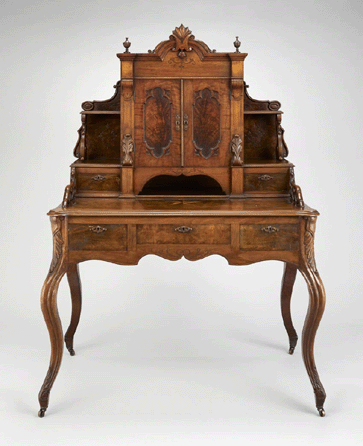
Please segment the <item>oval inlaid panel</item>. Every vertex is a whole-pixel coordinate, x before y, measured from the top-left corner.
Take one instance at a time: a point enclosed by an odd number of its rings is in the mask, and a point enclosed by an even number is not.
[[[146,91],[146,99],[144,105],[144,139],[149,153],[158,158],[168,153],[168,149],[172,141],[172,127],[171,123],[172,119],[172,105],[170,97],[170,92],[159,87]]]
[[[193,105],[193,141],[195,148],[195,153],[207,159],[212,155],[218,155],[218,146],[220,142],[221,133],[220,128],[220,104],[218,101],[218,92],[206,88],[195,93],[195,101]]]

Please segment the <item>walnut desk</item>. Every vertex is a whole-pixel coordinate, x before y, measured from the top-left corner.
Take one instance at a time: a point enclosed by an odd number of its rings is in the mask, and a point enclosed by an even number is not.
[[[244,60],[247,54],[239,52],[240,41],[236,38],[234,53],[216,53],[203,42],[196,40],[189,29],[181,25],[170,37],[145,54],[129,53],[130,41],[124,41],[125,52],[117,55],[121,61],[121,77],[113,97],[105,101],[87,101],[82,104],[81,125],[74,153],[77,159],[71,166],[71,182],[66,188],[62,204],[49,212],[53,235],[53,259],[42,290],[41,303],[51,342],[51,355],[49,368],[39,395],[39,417],[43,417],[48,406],[50,391],[59,370],[63,353],[63,332],[57,309],[57,292],[60,279],[67,274],[72,300],[72,313],[70,325],[64,337],[67,350],[74,356],[73,339],[81,314],[81,292],[78,263],[89,260],[102,260],[122,265],[136,265],[144,255],[154,254],[170,260],[184,258],[195,261],[216,253],[224,257],[232,265],[245,265],[266,260],[279,260],[285,263],[281,294],[281,309],[292,355],[298,338],[291,319],[290,301],[297,270],[301,272],[308,286],[310,301],[302,336],[302,355],[315,395],[316,405],[320,416],[324,416],[325,392],[318,375],[314,358],[314,338],[325,307],[325,291],[314,260],[314,235],[318,212],[304,204],[300,188],[295,184],[294,167],[286,158],[288,154],[281,125],[280,103],[276,101],[258,101],[249,96],[243,75]]]

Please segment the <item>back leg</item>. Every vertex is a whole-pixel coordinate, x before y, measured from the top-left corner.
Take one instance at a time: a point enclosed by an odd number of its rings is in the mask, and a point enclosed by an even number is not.
[[[281,299],[281,309],[284,325],[288,334],[290,346],[289,351],[290,354],[293,354],[295,348],[297,343],[298,337],[293,325],[291,317],[291,312],[290,305],[293,288],[295,282],[297,271],[297,267],[290,263],[285,263],[284,273],[282,278]]]
[[[67,348],[71,356],[75,356],[75,352],[73,348],[73,339],[79,322],[81,311],[82,302],[81,287],[78,264],[69,264],[67,271],[67,277],[70,289],[72,302],[72,312],[70,324],[65,334],[64,340]]]

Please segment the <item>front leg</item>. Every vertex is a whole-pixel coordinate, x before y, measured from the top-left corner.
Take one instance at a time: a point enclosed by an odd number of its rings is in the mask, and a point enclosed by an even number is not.
[[[78,264],[69,264],[67,271],[67,277],[70,289],[71,294],[72,306],[72,311],[70,324],[64,338],[66,346],[71,356],[75,356],[75,352],[73,346],[73,340],[80,318],[82,302],[81,287]]]
[[[50,217],[51,221],[53,236],[53,257],[49,272],[44,283],[41,294],[41,307],[43,314],[49,333],[51,345],[51,354],[49,368],[43,384],[38,396],[40,406],[39,417],[44,417],[45,412],[48,407],[50,391],[58,373],[61,363],[63,351],[63,336],[61,323],[58,312],[57,303],[57,293],[59,284],[66,271],[66,252],[64,232],[64,217]]]
[[[292,322],[290,305],[293,288],[295,282],[297,271],[297,267],[293,264],[289,263],[285,263],[284,273],[283,276],[281,290],[281,309],[284,325],[289,337],[289,345],[290,343],[289,353],[293,354],[295,348],[297,343],[298,337],[295,329]]]
[[[306,219],[306,224],[304,238],[304,246],[302,258],[302,263],[300,270],[307,283],[310,297],[308,312],[306,317],[302,335],[302,349],[303,359],[315,394],[316,406],[321,417],[325,416],[324,405],[326,394],[323,386],[321,382],[316,368],[314,356],[314,341],[317,330],[324,311],[326,298],[324,287],[321,279],[316,267],[314,255],[314,237],[316,221],[316,217],[310,217]]]

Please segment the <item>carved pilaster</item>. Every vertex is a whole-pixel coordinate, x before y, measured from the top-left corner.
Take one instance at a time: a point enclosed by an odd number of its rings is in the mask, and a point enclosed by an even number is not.
[[[120,163],[124,166],[132,166],[133,164],[133,159],[132,155],[134,151],[134,142],[132,136],[129,134],[125,134],[122,141],[122,156],[123,154],[122,163]]]
[[[243,165],[242,152],[243,147],[242,146],[242,140],[239,135],[234,135],[232,139],[230,144],[230,148],[232,155],[232,165],[235,166],[241,166]]]

